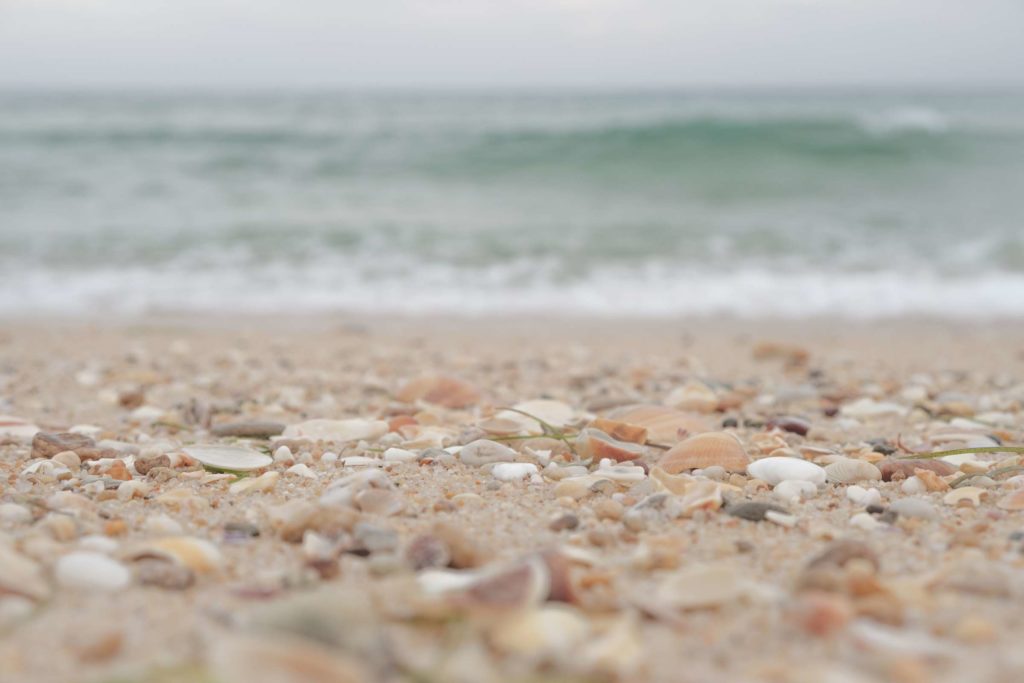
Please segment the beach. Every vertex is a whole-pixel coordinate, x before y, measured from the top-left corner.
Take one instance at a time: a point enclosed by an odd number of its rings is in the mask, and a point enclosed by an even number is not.
[[[792,319],[529,316],[267,315],[183,315],[6,318],[0,329],[0,674],[5,683],[64,681],[675,681],[1010,682],[1024,677],[1019,603],[1024,594],[1024,483],[1013,451],[1024,430],[1024,324],[1018,319]],[[912,456],[966,447],[989,450],[924,460]]]

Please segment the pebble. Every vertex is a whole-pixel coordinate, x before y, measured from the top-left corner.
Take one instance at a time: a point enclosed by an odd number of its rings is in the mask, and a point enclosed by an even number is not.
[[[815,464],[801,459],[786,457],[766,457],[751,463],[747,468],[749,475],[765,482],[772,487],[785,480],[807,481],[815,484],[825,483],[826,473],[823,468]]]
[[[548,526],[552,531],[560,531],[576,529],[580,523],[579,519],[574,513],[563,513],[552,519]]]
[[[492,467],[491,473],[494,478],[500,481],[519,481],[529,478],[539,472],[537,466],[531,463],[498,463]]]
[[[515,461],[516,452],[501,443],[485,439],[478,439],[462,447],[458,454],[460,461],[467,466],[478,467],[494,463]]]
[[[852,502],[861,506],[866,507],[880,504],[882,500],[881,493],[875,488],[866,489],[857,485],[853,485],[846,488],[846,497]]]
[[[724,509],[728,515],[751,521],[763,521],[767,512],[773,511],[778,513],[789,514],[785,508],[773,504],[760,502],[745,502],[734,505],[729,505]]]
[[[816,485],[810,481],[798,480],[784,480],[775,485],[773,492],[773,496],[785,502],[794,503],[817,495],[818,490]]]
[[[131,581],[131,572],[122,564],[101,553],[83,551],[69,553],[58,560],[55,566],[55,577],[58,584],[65,588],[113,592],[125,588]]]
[[[31,511],[24,506],[14,503],[0,503],[0,521],[15,524],[29,523],[33,518]]]
[[[265,439],[280,435],[286,427],[283,423],[261,420],[244,420],[213,425],[210,430],[212,435],[223,437],[231,437]]]
[[[890,510],[897,513],[899,516],[909,518],[934,519],[938,518],[938,512],[935,506],[928,501],[922,498],[902,498],[893,502],[890,506]]]

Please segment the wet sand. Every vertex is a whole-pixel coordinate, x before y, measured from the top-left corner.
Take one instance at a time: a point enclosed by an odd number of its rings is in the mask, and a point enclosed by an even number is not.
[[[1024,678],[1019,602],[1024,596],[1024,499],[1013,452],[993,452],[953,458],[944,473],[883,482],[872,477],[915,451],[1020,444],[1024,423],[1024,322],[647,320],[165,316],[102,320],[6,320],[0,327],[0,414],[26,421],[0,420],[0,457],[0,678],[5,681],[583,681],[1015,681]],[[712,469],[666,474],[666,449],[698,432],[734,433],[746,458],[794,457],[828,467],[828,480],[786,495],[750,472],[719,472],[713,459],[729,464],[727,448],[710,451]],[[685,431],[604,449],[643,466],[602,464],[575,435],[599,416],[620,415],[631,405],[671,406]],[[245,478],[209,471],[182,450],[197,443],[239,446],[274,459]],[[254,421],[292,427],[284,436],[251,439],[216,435],[217,427]],[[551,411],[559,439],[525,439],[543,431],[535,420],[499,409],[537,400],[525,412]],[[346,437],[302,438],[304,421],[349,419]],[[28,424],[47,434],[79,433],[70,454],[44,451]],[[836,465],[862,463],[857,480],[837,482]],[[407,382],[427,375],[450,378],[417,391]],[[475,445],[476,461],[458,448],[485,439],[515,450]]]

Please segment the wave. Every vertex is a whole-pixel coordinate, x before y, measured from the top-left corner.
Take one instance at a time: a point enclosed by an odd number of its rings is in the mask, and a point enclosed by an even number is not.
[[[723,314],[749,318],[764,317],[799,318],[824,315],[858,318],[879,318],[913,315],[953,318],[1024,317],[1024,274],[990,272],[974,277],[943,277],[931,272],[777,272],[757,267],[724,273],[694,268],[608,268],[583,278],[566,281],[524,262],[478,270],[426,263],[371,266],[325,262],[299,270],[282,265],[259,268],[214,268],[202,270],[135,268],[78,271],[33,269],[0,277],[0,314],[64,314],[180,312],[314,313],[329,312],[478,315],[483,314],[576,314],[598,316],[683,316]]]

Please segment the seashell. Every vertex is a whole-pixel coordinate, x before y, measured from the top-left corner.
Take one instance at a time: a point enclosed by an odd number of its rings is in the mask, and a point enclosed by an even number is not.
[[[478,467],[498,462],[510,462],[516,459],[517,453],[509,447],[494,441],[483,439],[479,439],[462,447],[458,454],[459,459],[467,466]]]
[[[687,436],[708,431],[713,428],[707,419],[662,406],[648,405],[635,405],[621,408],[610,412],[607,418],[648,429],[647,440],[652,443],[672,445],[677,443]]]
[[[179,487],[166,492],[156,497],[155,501],[173,509],[189,509],[195,511],[205,510],[210,504],[207,499],[194,493],[190,488],[184,487]]]
[[[924,469],[932,471],[941,476],[946,476],[956,473],[956,468],[948,463],[933,459],[900,459],[890,458],[877,463],[884,481],[888,481],[904,479],[913,475],[916,469]]]
[[[682,386],[673,390],[666,399],[666,404],[674,408],[704,413],[714,412],[718,407],[719,399],[716,393],[704,383],[695,380],[691,380]]]
[[[866,419],[905,415],[909,412],[909,408],[895,403],[887,402],[881,402],[866,397],[840,407],[840,414],[844,417],[850,417],[860,419]]]
[[[222,566],[222,557],[217,547],[208,541],[194,537],[184,536],[171,536],[147,541],[129,553],[127,558],[133,561],[149,558],[154,558],[172,562],[189,569],[197,574],[210,574],[218,572]]]
[[[794,515],[773,510],[768,510],[765,514],[765,519],[780,526],[790,528],[794,528],[798,522],[798,518]]]
[[[847,499],[856,504],[865,507],[880,504],[882,499],[879,491],[875,488],[866,489],[856,485],[846,488],[846,495]]]
[[[865,512],[860,512],[851,517],[850,521],[850,525],[867,531],[870,531],[878,528],[884,526],[875,516]]]
[[[523,429],[522,424],[516,420],[493,417],[477,423],[478,427],[488,433],[501,436],[507,436],[519,434]]]
[[[288,439],[301,439],[339,443],[362,440],[376,440],[388,432],[388,423],[384,421],[354,418],[340,420],[316,419],[290,425],[283,431],[282,436]]]
[[[428,594],[447,597],[453,604],[475,611],[506,613],[519,611],[540,605],[549,597],[551,587],[549,571],[544,560],[539,557],[532,557],[524,561],[481,570],[460,571],[446,570],[426,570],[416,576],[421,589]]]
[[[377,488],[367,488],[357,493],[354,498],[355,507],[364,512],[386,516],[391,516],[400,513],[405,507],[405,500],[393,490]]]
[[[644,452],[643,446],[628,442],[617,440],[594,428],[584,428],[579,434],[576,441],[577,451],[582,458],[590,458],[597,461],[607,458],[619,462],[625,462],[640,458]]]
[[[309,479],[317,479],[318,477],[316,473],[305,464],[294,464],[284,472],[291,475]]]
[[[276,633],[272,637],[242,636],[220,632],[211,642],[210,664],[215,680],[225,683],[249,683],[255,681],[282,683],[364,683],[374,679],[355,658],[319,644],[313,640]]]
[[[35,461],[24,468],[21,472],[22,477],[30,474],[55,479],[68,478],[72,475],[70,469],[66,466],[56,461],[44,459]]]
[[[329,505],[339,505],[352,506],[356,495],[361,491],[372,488],[383,489],[390,489],[394,487],[388,476],[378,469],[368,469],[355,472],[340,479],[330,484],[319,500],[323,503]]]
[[[412,462],[417,460],[419,456],[416,452],[400,448],[391,447],[384,451],[382,459],[386,462]]]
[[[949,490],[950,486],[946,481],[941,478],[934,472],[929,470],[917,469],[913,476],[922,482],[926,490],[932,492]]]
[[[716,482],[708,480],[698,480],[678,498],[683,516],[688,516],[699,510],[717,510],[723,505],[722,490],[722,485]]]
[[[813,496],[817,494],[817,486],[813,483],[809,481],[799,480],[784,480],[775,485],[773,492],[774,496],[782,501],[794,503]]]
[[[881,480],[881,473],[876,466],[866,461],[852,458],[839,457],[824,468],[827,480],[834,483],[844,484],[862,481]]]
[[[469,407],[479,402],[481,398],[481,392],[476,386],[454,377],[445,375],[427,375],[408,381],[396,392],[396,397],[400,402],[409,403],[419,401],[439,405],[446,408],[456,409]]]
[[[95,552],[82,551],[66,554],[56,562],[54,572],[57,583],[66,588],[94,591],[117,591],[126,587],[131,581],[131,572],[119,562],[103,554]]]
[[[210,445],[197,445],[183,448],[182,451],[191,458],[210,468],[237,471],[249,471],[270,466],[273,461],[271,457],[263,453],[247,448],[230,446]]]
[[[259,492],[267,492],[273,489],[276,485],[281,476],[279,472],[267,472],[258,477],[248,477],[240,480],[230,485],[229,492],[233,494],[243,494]]]
[[[452,442],[457,433],[454,429],[433,425],[411,425],[401,428],[399,432],[403,439],[402,446],[407,449],[417,449],[442,448]]]
[[[966,486],[951,490],[943,496],[943,502],[947,505],[959,507],[979,507],[982,497],[987,496],[988,491],[982,488],[971,486]]]
[[[707,609],[714,608],[740,600],[748,594],[748,590],[743,581],[741,572],[733,565],[709,564],[707,565],[693,565],[673,574],[656,588],[654,594],[655,604],[674,611]]]
[[[1018,489],[1001,498],[996,504],[1001,509],[1013,511],[1024,510],[1024,489]]]
[[[537,420],[521,413],[527,413],[557,428],[563,428],[569,425],[575,417],[575,413],[572,407],[560,401],[545,399],[539,399],[519,403],[513,406],[517,412],[510,410],[504,410],[497,413],[495,417],[502,420],[518,423],[521,431],[537,432],[542,427]]]
[[[528,478],[538,473],[537,465],[530,463],[498,463],[491,468],[491,473],[494,478],[500,481],[521,481]]]
[[[643,467],[629,464],[615,464],[615,461],[608,459],[602,459],[593,474],[602,478],[617,482],[628,483],[638,482],[643,480],[648,476]]]
[[[491,644],[502,653],[537,659],[557,657],[571,657],[574,650],[586,641],[590,633],[589,622],[574,608],[559,603],[540,607],[498,621],[489,633]]]
[[[671,475],[656,465],[650,472],[650,477],[657,485],[657,489],[666,491],[675,495],[681,495],[697,480],[695,477],[685,474]]]
[[[817,484],[826,482],[826,474],[825,469],[811,462],[794,458],[782,457],[767,457],[750,463],[747,467],[748,474],[773,486],[783,481],[788,480],[808,481]]]
[[[20,554],[0,540],[0,597],[4,597],[10,594],[22,596],[34,600],[43,600],[49,595],[50,589],[44,577],[40,566],[33,560]]]
[[[0,415],[0,440],[8,439],[18,441],[27,441],[31,439],[40,431],[39,427],[24,419],[13,416],[5,415]]]
[[[125,481],[117,488],[117,496],[119,500],[123,502],[136,498],[144,498],[150,491],[150,485],[141,481]]]
[[[726,432],[708,432],[691,437],[677,444],[662,456],[657,465],[670,474],[677,474],[685,470],[702,469],[713,466],[719,466],[730,472],[743,472],[750,463],[750,459],[738,438],[733,434]]]
[[[451,561],[451,552],[444,540],[434,535],[427,534],[418,536],[410,542],[405,551],[405,559],[414,571],[419,571],[430,568],[438,568],[448,566]]]
[[[631,424],[626,422],[616,421],[605,418],[595,418],[588,426],[603,432],[616,440],[640,444],[644,444],[647,441],[648,431],[647,427]]]

